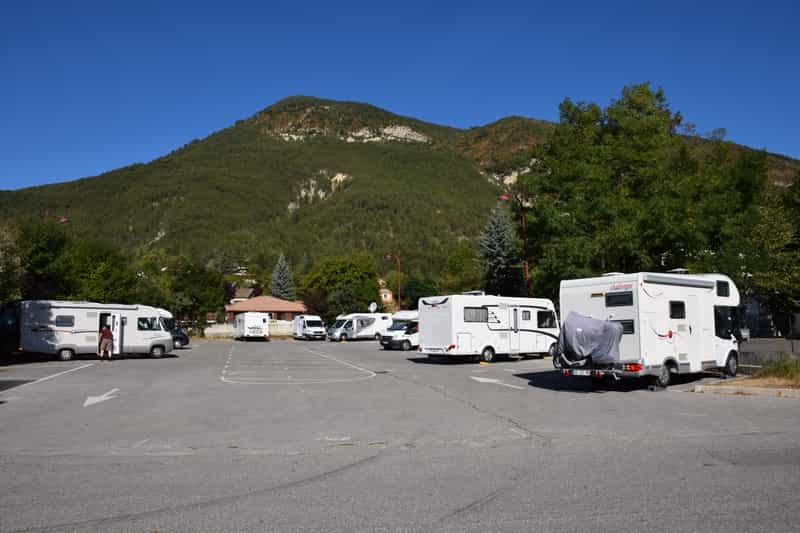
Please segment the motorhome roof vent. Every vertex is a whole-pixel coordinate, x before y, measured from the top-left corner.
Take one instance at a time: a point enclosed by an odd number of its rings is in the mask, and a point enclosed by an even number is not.
[[[606,272],[608,273],[603,273],[602,276],[605,277],[615,276],[624,275],[624,273],[622,272]]]
[[[689,270],[685,268],[676,268],[674,269],[669,270],[666,272],[673,274],[689,274]]]
[[[464,292],[461,294],[465,295],[484,296],[485,296],[485,292],[476,290],[477,291],[470,291]]]

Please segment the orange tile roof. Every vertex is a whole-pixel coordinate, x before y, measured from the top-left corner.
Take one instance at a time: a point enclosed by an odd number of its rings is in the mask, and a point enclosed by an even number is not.
[[[240,302],[225,306],[226,311],[235,313],[242,312],[295,312],[302,313],[306,312],[306,307],[302,301],[291,301],[285,300],[271,296],[259,296]]]

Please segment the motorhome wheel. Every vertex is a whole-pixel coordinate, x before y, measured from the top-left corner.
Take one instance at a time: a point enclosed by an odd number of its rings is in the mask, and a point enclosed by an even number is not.
[[[735,353],[731,352],[728,356],[726,362],[724,371],[727,376],[731,377],[735,377],[737,373],[738,369],[738,359]]]
[[[59,350],[58,355],[60,360],[64,361],[68,361],[74,358],[74,351],[70,349],[66,348],[62,348],[64,349]]]
[[[658,375],[654,378],[655,384],[659,387],[665,388],[669,385],[671,378],[671,371],[670,366],[667,362],[661,366]]]
[[[380,333],[376,333],[374,337],[375,340],[380,341],[381,335]]]
[[[404,351],[408,351],[411,350],[412,346],[409,340],[404,340],[401,345],[401,349]]]
[[[561,358],[559,354],[554,353],[552,357],[552,363],[554,368],[558,370],[562,368]]]
[[[150,356],[154,358],[160,358],[164,355],[164,351],[163,347],[159,346],[155,346],[151,349]]]
[[[485,347],[481,353],[481,361],[486,362],[490,362],[493,360],[494,356],[494,352],[493,348],[489,347]]]
[[[548,351],[548,355],[549,355],[554,358],[556,357],[556,344],[554,343],[552,343],[549,348]]]
[[[183,344],[181,340],[179,339],[175,339],[174,342],[174,348],[177,349],[181,349],[183,346]]]
[[[344,333],[340,335],[340,342],[343,342],[348,340],[347,334],[344,334]]]

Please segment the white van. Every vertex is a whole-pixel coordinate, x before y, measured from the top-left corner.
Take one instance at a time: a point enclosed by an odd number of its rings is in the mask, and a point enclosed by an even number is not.
[[[322,319],[316,315],[298,315],[293,320],[293,335],[295,339],[313,339],[324,340],[326,337],[326,331]]]
[[[392,324],[380,338],[380,344],[385,349],[400,349],[406,351],[417,348],[419,345],[418,311],[412,311],[398,311],[392,315]]]
[[[340,315],[327,331],[328,339],[332,341],[354,340],[361,339],[374,339],[379,340],[380,338],[392,324],[391,314],[385,313],[353,313],[355,314]]]
[[[19,302],[20,350],[48,354],[57,354],[61,360],[69,360],[79,354],[97,354],[99,345],[99,330],[106,325],[111,329],[113,336],[112,354],[147,354],[157,358],[173,350],[172,334],[165,329],[162,319],[165,310],[141,305],[128,305],[48,300],[32,300]]]
[[[419,314],[420,352],[432,356],[467,357],[489,362],[493,360],[495,355],[542,355],[554,353],[559,331],[558,322],[553,301],[546,299],[493,296],[480,293],[476,294],[461,294],[420,298],[419,303]]]
[[[260,338],[267,339],[269,336],[269,328],[270,314],[262,312],[244,312],[236,315],[234,319],[234,324],[235,336],[237,339],[244,340],[251,338]]]
[[[613,376],[618,378],[652,376],[659,386],[668,386],[672,375],[694,373],[712,369],[723,369],[731,377],[738,371],[737,308],[740,302],[739,292],[731,279],[723,274],[703,274],[631,273],[562,281],[560,285],[560,302],[562,318],[573,312],[599,320],[619,322],[623,329],[617,361],[599,367],[588,361],[582,365],[559,356],[564,366],[562,373],[568,376]]]

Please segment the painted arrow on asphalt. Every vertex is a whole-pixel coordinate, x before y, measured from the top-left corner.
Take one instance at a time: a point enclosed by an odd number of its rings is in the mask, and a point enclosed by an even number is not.
[[[516,389],[522,390],[526,389],[524,387],[508,384],[505,383],[498,379],[470,376],[470,378],[478,382],[483,383],[490,383]]]
[[[88,396],[82,407],[90,406],[99,403],[103,402],[110,399],[118,397],[114,394],[120,390],[118,388],[114,388],[100,396]]]

